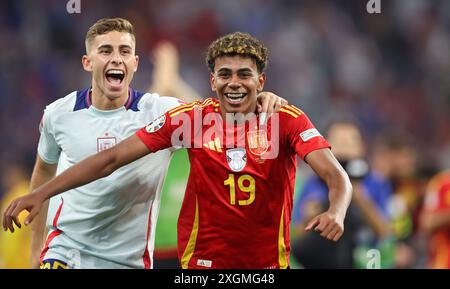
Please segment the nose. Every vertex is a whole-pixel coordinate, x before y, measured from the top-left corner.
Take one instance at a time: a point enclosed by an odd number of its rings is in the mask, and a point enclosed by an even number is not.
[[[228,82],[228,87],[232,89],[239,89],[241,85],[240,80],[239,82],[239,77],[237,75],[233,74],[230,79],[229,84]]]
[[[112,64],[117,65],[119,65],[123,63],[123,60],[119,52],[117,51],[112,54],[112,61],[111,59]]]

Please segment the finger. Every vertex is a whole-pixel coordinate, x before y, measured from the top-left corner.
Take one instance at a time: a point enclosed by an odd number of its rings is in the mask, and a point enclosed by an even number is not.
[[[268,108],[267,111],[267,118],[266,123],[268,120],[272,115],[275,110],[275,108],[277,100],[275,99],[271,99],[269,102]]]
[[[258,103],[257,104],[257,112],[260,113],[261,113],[262,109],[262,105]]]
[[[283,98],[279,98],[281,99],[281,105],[283,106],[288,105],[288,101]]]
[[[337,234],[334,236],[333,241],[336,242],[340,239],[343,234],[343,230],[339,230]]]
[[[306,232],[307,230],[307,232],[311,230],[316,226],[319,224],[319,218],[315,217],[317,218],[315,218],[309,222],[305,229]]]
[[[7,232],[7,223],[6,221],[7,217],[7,213],[11,204],[4,210],[3,215],[2,222],[2,226],[5,232],[6,230]]]
[[[266,111],[270,114],[274,112],[274,108],[275,108],[277,102],[277,98],[270,98],[269,101],[268,110]]]
[[[14,222],[18,228],[21,228],[21,224],[18,217],[22,210],[23,210],[23,206],[19,204],[14,208],[14,209],[11,214],[11,217]]]
[[[320,235],[325,238],[329,235],[334,228],[334,224],[332,222],[328,222],[324,229],[322,230]]]
[[[328,240],[334,240],[334,238],[336,235],[340,230],[339,226],[335,225],[337,226],[334,226],[330,232],[326,237]]]
[[[30,213],[27,217],[24,222],[24,224],[28,226],[34,219],[39,212],[39,211],[33,208],[34,209],[31,209]]]
[[[267,113],[268,111],[269,104],[270,100],[269,101],[268,97],[266,97],[262,99],[262,108],[261,112],[263,113]]]
[[[280,98],[279,97],[275,103],[274,108],[274,112],[279,112],[280,108],[281,110],[282,104],[282,99]]]
[[[11,218],[11,212],[15,209],[17,202],[13,201],[15,202],[11,203],[7,209],[4,214],[4,218],[3,223],[4,221],[4,227],[8,229],[8,227],[11,232],[14,232],[14,229]]]
[[[315,231],[322,233],[325,230],[329,223],[325,218],[321,218],[320,222],[318,226],[316,226]]]

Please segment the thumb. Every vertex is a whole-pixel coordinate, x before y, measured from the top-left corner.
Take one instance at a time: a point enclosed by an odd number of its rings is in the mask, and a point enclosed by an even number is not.
[[[315,217],[314,219],[309,222],[305,229],[305,231],[309,232],[307,231],[309,231],[319,224],[319,222],[320,222],[318,217]]]
[[[30,213],[26,218],[24,222],[24,224],[28,226],[34,219],[38,213],[38,210],[34,209],[33,208],[30,212]]]
[[[262,110],[262,106],[258,101],[257,106],[257,111],[259,114]]]

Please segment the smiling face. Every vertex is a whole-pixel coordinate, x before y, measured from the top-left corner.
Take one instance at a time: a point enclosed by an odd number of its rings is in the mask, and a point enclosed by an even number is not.
[[[265,81],[265,73],[258,73],[256,62],[253,58],[237,55],[235,56],[222,56],[215,59],[214,72],[212,72],[210,78],[212,90],[215,92],[220,102],[222,113],[248,113],[256,111],[257,97],[257,92],[262,91]]]
[[[125,102],[128,97],[128,88],[132,80],[134,73],[137,70],[139,57],[135,55],[135,41],[133,36],[127,32],[110,31],[104,34],[98,35],[88,44],[87,51],[87,55],[84,55],[82,60],[84,69],[92,73],[92,86],[93,94],[106,96],[109,100],[114,101],[122,98]]]

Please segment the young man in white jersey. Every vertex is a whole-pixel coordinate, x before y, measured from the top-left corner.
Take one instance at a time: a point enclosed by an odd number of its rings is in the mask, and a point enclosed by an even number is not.
[[[51,200],[48,208],[47,223],[50,231],[46,237],[42,237],[46,208],[39,217],[40,221],[33,224],[32,257],[32,267],[57,268],[151,268],[152,264],[153,236],[159,207],[159,195],[171,153],[167,149],[159,154],[151,155],[148,159],[132,163],[108,177],[88,185],[69,191]],[[131,89],[129,85],[138,66],[139,59],[135,52],[135,38],[132,25],[125,19],[101,19],[88,30],[86,37],[86,54],[82,59],[84,69],[92,74],[92,83],[90,88],[74,92],[50,104],[45,110],[40,129],[41,133],[36,162],[31,181],[31,191],[86,157],[113,146],[133,133],[153,119],[179,104],[178,99],[147,93],[141,93]],[[269,95],[264,103],[266,108],[271,108],[276,101],[274,95]]]

